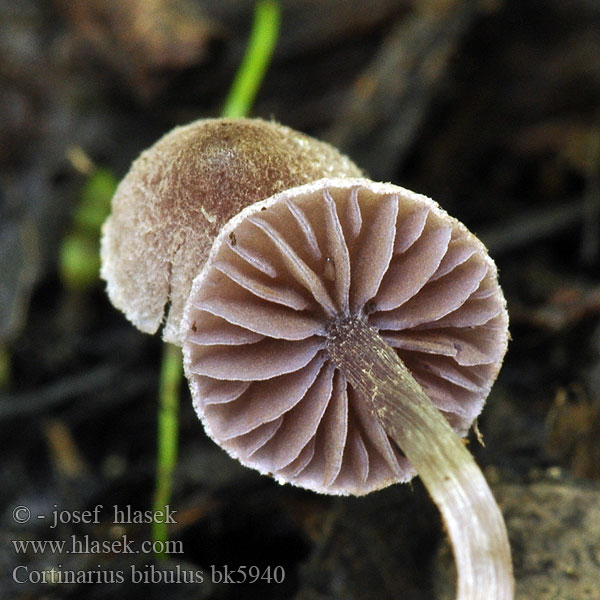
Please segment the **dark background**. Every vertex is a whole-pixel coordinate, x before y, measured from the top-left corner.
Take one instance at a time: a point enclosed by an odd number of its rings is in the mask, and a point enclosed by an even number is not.
[[[452,562],[438,513],[418,480],[361,498],[329,498],[278,484],[238,465],[207,439],[183,389],[180,456],[172,505],[178,511],[172,537],[181,541],[185,552],[156,567],[203,571],[207,581],[194,585],[16,585],[12,579],[13,567],[120,570],[152,564],[152,555],[16,553],[10,540],[66,540],[72,535],[98,540],[151,538],[148,525],[113,526],[110,506],[150,509],[153,489],[156,432],[156,393],[161,354],[161,340],[139,333],[108,302],[101,282],[82,292],[64,285],[58,269],[59,250],[88,177],[75,158],[82,154],[121,177],[138,153],[175,125],[218,114],[248,39],[253,3],[228,0],[0,0],[0,348],[9,368],[0,393],[0,598],[190,598],[407,599],[452,598]],[[600,4],[595,0],[373,0],[369,2],[284,0],[282,35],[252,114],[276,120],[335,144],[375,179],[391,181],[430,196],[482,237],[498,264],[511,318],[512,341],[503,369],[479,421],[485,448],[471,435],[469,444],[504,510],[513,547],[519,599],[600,599],[600,291]],[[285,583],[241,586],[210,583],[210,566],[285,566]],[[106,508],[98,525],[67,524],[51,531],[46,520],[15,525],[11,511],[22,504],[35,514],[92,509],[100,503]]]

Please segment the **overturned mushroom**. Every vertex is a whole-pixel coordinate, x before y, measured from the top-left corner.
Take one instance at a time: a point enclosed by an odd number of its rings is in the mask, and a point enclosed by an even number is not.
[[[478,239],[431,200],[390,184],[379,184],[363,179],[326,179],[288,190],[246,208],[227,223],[214,242],[209,259],[193,285],[183,320],[185,367],[197,411],[211,437],[244,464],[278,479],[324,493],[361,495],[399,481],[408,481],[418,471],[443,514],[456,552],[459,569],[459,598],[512,598],[511,558],[503,520],[479,469],[448,424],[463,436],[479,413],[503,360],[507,344],[507,315],[494,264]]]
[[[201,276],[194,283],[184,324],[186,364],[198,412],[213,438],[243,463],[275,477],[319,492],[361,495],[413,476],[415,471],[394,445],[342,370],[344,336],[354,329],[375,331],[392,346],[423,389],[460,435],[465,435],[481,409],[499,369],[507,344],[507,317],[494,266],[479,240],[430,200],[393,185],[348,179],[327,180],[291,189],[246,209],[222,228]]]

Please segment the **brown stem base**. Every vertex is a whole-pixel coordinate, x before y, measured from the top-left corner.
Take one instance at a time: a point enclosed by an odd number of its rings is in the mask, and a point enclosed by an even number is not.
[[[354,317],[339,317],[331,322],[328,332],[328,350],[332,360],[343,373],[350,384],[365,400],[388,434],[398,445],[412,463],[442,514],[453,547],[458,573],[457,600],[509,600],[513,598],[514,586],[510,549],[504,520],[482,473],[460,438],[425,393],[393,349],[363,319]]]

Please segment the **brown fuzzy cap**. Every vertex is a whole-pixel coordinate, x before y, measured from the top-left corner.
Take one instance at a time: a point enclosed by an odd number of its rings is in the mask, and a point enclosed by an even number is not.
[[[119,186],[112,202],[112,214],[104,225],[101,252],[102,264],[101,277],[107,281],[107,290],[113,305],[121,310],[142,331],[155,334],[168,312],[163,332],[164,340],[181,345],[180,324],[183,309],[193,280],[204,266],[214,239],[224,224],[244,207],[289,188],[325,177],[357,177],[361,170],[331,146],[282,125],[257,119],[207,119],[174,129],[141,154]]]

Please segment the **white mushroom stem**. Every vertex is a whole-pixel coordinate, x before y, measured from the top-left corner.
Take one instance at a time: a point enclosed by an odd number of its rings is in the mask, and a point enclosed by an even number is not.
[[[417,471],[442,515],[452,544],[458,571],[457,600],[509,600],[513,598],[514,584],[510,549],[504,520],[484,476],[462,441],[432,402],[391,347],[363,319],[354,317],[340,317],[333,321],[329,329],[328,349],[334,363],[344,374],[350,385],[364,398],[374,415],[379,419],[387,433],[400,447]]]

